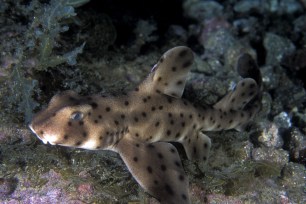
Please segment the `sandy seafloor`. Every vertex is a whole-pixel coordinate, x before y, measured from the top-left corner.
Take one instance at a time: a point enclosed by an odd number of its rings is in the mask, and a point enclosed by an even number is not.
[[[214,104],[241,79],[235,70],[238,57],[243,53],[251,54],[260,68],[263,80],[262,110],[258,113],[256,119],[242,132],[232,130],[217,132],[205,132],[212,139],[212,147],[208,164],[203,167],[196,163],[188,161],[182,147],[177,145],[181,156],[185,171],[191,181],[189,189],[192,203],[306,203],[305,169],[306,159],[306,83],[306,0],[235,0],[225,1],[177,0],[121,1],[117,0],[85,1],[68,0],[56,1],[27,1],[0,0],[0,186],[0,203],[10,204],[25,203],[70,203],[158,203],[155,199],[146,194],[135,181],[118,155],[107,151],[93,151],[45,145],[30,131],[27,125],[35,112],[46,106],[53,95],[61,91],[71,89],[83,95],[96,93],[117,95],[130,90],[142,81],[162,54],[167,50],[178,45],[187,45],[195,52],[195,61],[187,82],[183,98],[199,104]]]

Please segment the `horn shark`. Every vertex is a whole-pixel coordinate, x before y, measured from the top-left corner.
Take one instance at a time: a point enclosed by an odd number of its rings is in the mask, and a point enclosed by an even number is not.
[[[156,198],[162,203],[190,203],[188,188],[189,183],[176,148],[170,142],[178,142],[182,144],[186,152],[188,159],[203,162],[207,162],[211,145],[211,139],[203,133],[206,131],[217,131],[229,129],[235,129],[239,130],[252,119],[260,109],[261,77],[258,67],[252,58],[247,54],[242,55],[238,61],[238,72],[243,78],[232,90],[213,106],[199,106],[181,98],[185,86],[187,75],[193,63],[194,55],[190,48],[183,46],[175,47],[164,53],[145,80],[134,90],[121,96],[107,97],[98,95],[86,96],[80,96],[72,91],[65,91],[54,96],[51,100],[47,108],[36,114],[29,127],[44,144],[59,145],[94,150],[110,150],[118,153],[137,182],[151,195]]]

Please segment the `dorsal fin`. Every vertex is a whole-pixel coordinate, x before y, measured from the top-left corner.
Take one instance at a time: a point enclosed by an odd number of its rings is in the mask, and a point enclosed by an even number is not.
[[[188,189],[188,179],[184,172],[177,150],[172,144],[164,142],[147,143],[136,140],[130,135],[125,135],[114,148],[114,151],[118,152],[127,166],[132,175],[143,188],[150,194],[156,198],[162,203],[173,204],[179,203],[182,204],[186,204],[190,203]]]
[[[258,66],[252,56],[247,53],[243,53],[245,54],[240,55],[238,59],[236,67],[238,74],[245,79],[240,80],[234,90],[230,92],[214,105],[214,108],[218,109],[222,109],[223,111],[232,110],[240,110],[244,109],[247,104],[251,101],[258,103],[261,99],[262,79],[260,71]]]
[[[194,56],[192,50],[189,48],[184,46],[180,46],[171,49],[164,53],[155,66],[152,69],[150,74],[140,85],[138,89],[141,91],[155,93],[162,93],[174,97],[179,98],[182,96],[184,89],[188,73],[193,63]]]

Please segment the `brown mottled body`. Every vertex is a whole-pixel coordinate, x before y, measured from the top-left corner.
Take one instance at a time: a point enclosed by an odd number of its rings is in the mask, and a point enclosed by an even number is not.
[[[134,177],[143,188],[163,203],[190,203],[188,191],[188,180],[184,173],[177,151],[168,141],[176,141],[182,143],[189,159],[206,162],[211,144],[209,138],[201,131],[221,130],[234,128],[239,129],[254,117],[259,108],[260,82],[260,72],[256,72],[257,76],[253,78],[245,78],[238,83],[235,89],[213,106],[196,106],[189,102],[180,98],[183,92],[187,75],[193,60],[193,52],[188,48],[183,46],[174,48],[165,53],[154,67],[146,80],[138,87],[126,95],[115,97],[95,96],[83,97],[78,95],[72,91],[67,91],[53,97],[47,109],[43,110],[34,117],[30,125],[31,130],[45,143],[89,149],[103,149],[118,152]],[[240,69],[244,77],[252,77],[249,73],[253,73],[256,68],[252,59],[245,57],[240,61],[240,66],[246,65],[246,69],[250,67],[253,71]]]

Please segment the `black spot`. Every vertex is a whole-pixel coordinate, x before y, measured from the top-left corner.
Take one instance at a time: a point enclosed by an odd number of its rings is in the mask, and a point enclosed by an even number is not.
[[[153,105],[151,108],[152,111],[155,111],[156,109]]]
[[[102,115],[98,115],[98,118],[101,119],[102,119]]]
[[[156,89],[156,93],[160,93],[159,94],[162,92],[158,89]]]
[[[241,85],[243,88],[245,86],[245,82],[242,82]]]
[[[184,175],[179,175],[179,179],[180,181],[184,181],[185,179]]]
[[[75,147],[76,146],[82,145],[80,144],[83,142],[79,141],[75,143]]]
[[[165,165],[161,165],[161,169],[162,171],[166,171],[167,169]]]
[[[179,161],[175,161],[174,164],[178,167],[180,167],[180,162]]]
[[[157,81],[161,81],[162,79],[162,77],[158,77]]]
[[[217,127],[218,130],[221,126],[220,123]]]
[[[205,142],[203,145],[205,150],[206,149],[208,148],[208,144]]]
[[[158,181],[156,180],[154,180],[154,184],[157,185],[158,185]]]
[[[145,117],[148,115],[144,112],[142,112],[142,116]]]
[[[140,146],[137,142],[135,145],[136,147],[140,147]]]
[[[241,92],[241,97],[244,97],[245,95],[244,91],[242,94]]]
[[[212,115],[210,118],[210,121],[214,120],[213,119]]]
[[[203,161],[206,161],[207,159],[205,155],[203,158]]]
[[[166,86],[168,86],[168,83],[166,82],[163,84]]]
[[[161,62],[159,63],[163,63],[164,59],[164,57],[161,57],[159,61]]]
[[[145,98],[143,98],[143,102],[146,103],[147,101],[147,99]]]
[[[99,120],[94,120],[94,124],[95,122],[97,125],[98,121]]]
[[[160,123],[158,122],[156,122],[155,125],[155,127],[158,127]]]
[[[148,173],[152,174],[153,171],[151,166],[148,166],[147,169]]]
[[[185,100],[183,103],[186,107],[188,104]]]
[[[137,133],[134,135],[137,137],[139,137],[139,134]]]
[[[192,114],[190,114],[189,117],[191,120],[193,118]]]
[[[178,138],[180,135],[180,133],[177,133],[175,136],[175,138]]]
[[[165,185],[165,190],[166,190],[168,194],[173,195],[174,195],[173,189],[172,189],[170,185],[166,184]]]
[[[231,103],[234,103],[235,102],[235,98],[232,98]]]
[[[137,162],[139,160],[137,159],[139,158],[135,157],[133,158],[134,162]]]
[[[134,117],[134,121],[137,122],[139,121],[138,117]]]
[[[42,131],[40,131],[40,134],[43,135],[45,133]]]
[[[64,136],[65,141],[66,140],[70,137],[66,134]]]
[[[195,146],[193,148],[193,153],[196,154],[197,152],[197,150]]]
[[[172,113],[168,113],[168,115],[171,119],[172,116]]]
[[[233,121],[232,118],[229,122],[230,125]]]
[[[252,83],[252,84],[249,85],[250,90],[251,89],[255,88],[256,85]]]
[[[56,115],[56,113],[52,113],[54,114],[51,116],[55,117]]]
[[[162,110],[163,108],[163,106],[159,106],[159,110]]]
[[[170,148],[170,152],[173,153],[175,153],[175,149],[174,148]]]
[[[128,106],[130,104],[128,103],[130,102],[126,101],[124,102],[125,106]]]
[[[172,100],[169,96],[167,100],[168,102],[169,103],[171,104],[172,102]]]
[[[174,65],[172,68],[173,73],[174,71],[175,73],[177,69]]]
[[[111,110],[111,108],[110,107],[106,107],[105,111],[106,110],[108,112],[112,111]]]
[[[82,134],[85,139],[87,137],[87,133],[85,132],[82,133]]]
[[[100,135],[99,140],[102,140],[104,138],[101,136]]]
[[[68,126],[72,126],[72,123],[70,122],[68,122]]]
[[[170,120],[170,124],[173,125],[174,124],[174,120]]]
[[[88,112],[88,116],[91,116],[91,112]]]
[[[70,102],[71,101],[75,101],[76,99],[72,97],[69,97]]]
[[[184,114],[182,113],[180,113],[180,117],[183,118],[184,116]]]
[[[244,113],[241,113],[241,117],[244,117]]]
[[[171,131],[169,130],[167,130],[166,134],[167,132],[167,136],[170,136],[171,135]]]
[[[179,80],[178,82],[177,80],[177,85],[179,85],[183,84],[183,81]]]
[[[90,104],[94,110],[95,109],[98,107],[98,104],[94,102]]]
[[[196,129],[196,124],[194,124],[193,127],[193,129]]]
[[[252,90],[249,94],[249,96],[252,96],[254,93]]]
[[[185,127],[185,122],[183,122],[181,123],[182,127]]]
[[[163,155],[160,153],[157,154],[160,159],[163,159]]]
[[[121,118],[124,119],[125,117],[125,115],[123,114],[121,114]]]
[[[182,66],[184,68],[188,67],[193,63],[191,62],[193,61],[189,60],[185,62],[184,62]]]
[[[139,88],[137,87],[133,90],[137,92],[139,91]]]
[[[117,125],[119,125],[119,122],[116,120],[113,122]]]
[[[180,56],[178,57],[183,57],[187,55],[188,51],[187,49],[183,49],[178,55]]]

